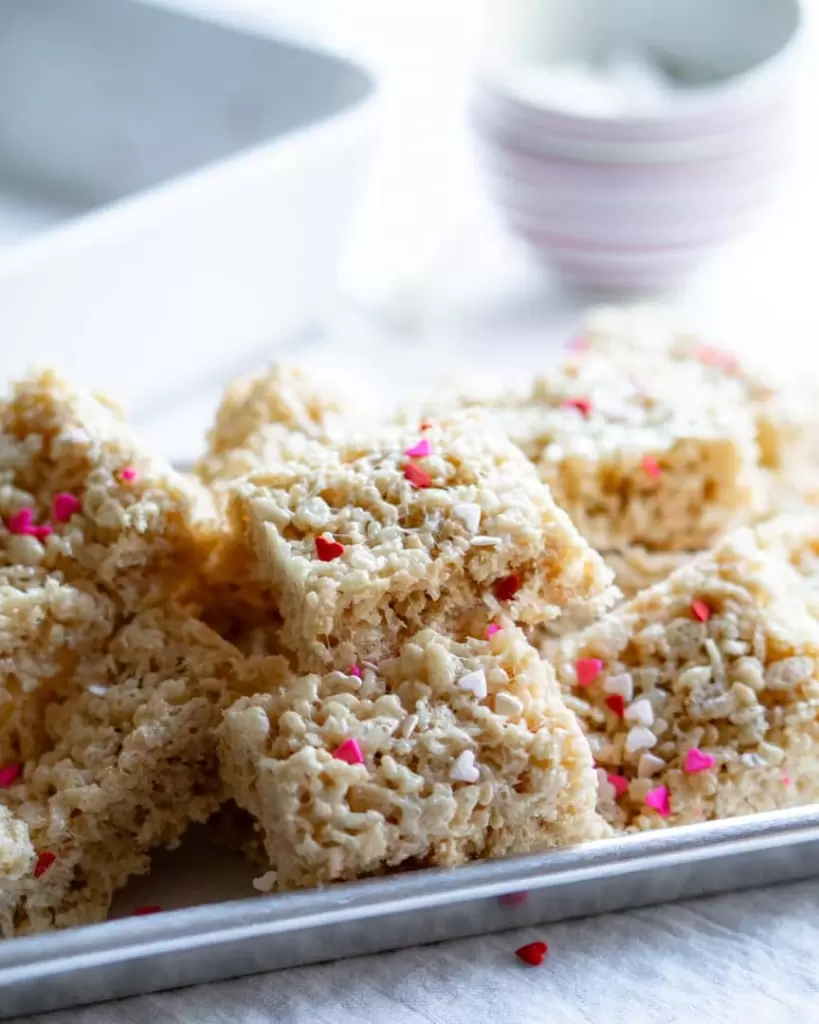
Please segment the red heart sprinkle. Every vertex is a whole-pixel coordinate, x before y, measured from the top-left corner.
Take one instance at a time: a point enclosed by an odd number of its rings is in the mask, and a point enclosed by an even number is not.
[[[604,700],[604,704],[616,715],[620,718],[624,718],[625,708],[625,701],[622,695],[616,694],[605,696]]]
[[[508,601],[513,599],[520,589],[520,580],[517,575],[512,574],[496,581],[494,585],[494,593],[497,599],[501,601]]]
[[[430,487],[432,483],[431,476],[415,464],[409,464],[404,467],[404,476],[415,487],[421,489]]]
[[[329,562],[338,558],[344,553],[344,546],[334,539],[320,536],[315,539],[315,546],[317,555],[320,561],[325,562]]]
[[[34,877],[39,878],[45,873],[56,860],[56,856],[53,852],[47,851],[41,851],[38,855],[34,869]]]
[[[0,789],[9,787],[16,781],[20,774],[22,769],[20,764],[13,763],[3,766],[0,770]]]
[[[607,779],[609,783],[615,791],[615,799],[618,799],[626,793],[629,787],[628,780],[621,776],[611,773],[607,773]]]
[[[133,916],[145,916],[162,912],[161,906],[157,905],[149,905],[140,907],[134,909]]]
[[[601,672],[604,664],[600,658],[587,658],[585,659],[579,659],[575,664],[576,677],[578,686],[583,687],[588,687],[597,679]]]
[[[548,952],[548,945],[540,940],[526,944],[515,951],[517,958],[527,965],[534,966],[540,966]]]
[[[699,600],[694,600],[691,605],[691,612],[694,618],[700,622],[704,623],[708,622],[712,614],[712,610],[706,602]]]
[[[431,428],[432,424],[424,419],[419,425],[419,431],[423,432]]]
[[[592,404],[590,399],[585,397],[566,399],[561,405],[565,408],[571,408],[575,409],[585,417],[590,415],[592,408]]]

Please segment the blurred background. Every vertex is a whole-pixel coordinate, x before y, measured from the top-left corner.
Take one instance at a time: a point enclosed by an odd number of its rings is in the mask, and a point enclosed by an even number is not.
[[[277,352],[302,352],[335,378],[360,382],[364,365],[406,385],[468,362],[489,365],[502,346],[506,367],[525,371],[570,337],[581,311],[592,303],[660,299],[729,347],[776,351],[778,359],[813,359],[819,335],[814,246],[819,226],[819,43],[809,5],[795,0],[340,0],[162,0],[160,6],[191,11],[340,53],[373,74],[376,101],[369,154],[341,201],[349,214],[339,254],[339,289],[327,303],[317,298],[308,333],[297,317],[273,319],[264,337],[250,317],[229,342],[214,329],[209,339],[184,336],[194,329],[180,316],[164,375],[156,388],[147,369],[128,374],[125,397],[139,421],[174,455],[191,453],[225,376]],[[98,328],[84,322],[65,343],[80,375],[107,386],[116,366],[97,357],[90,337]],[[273,261],[257,285],[271,309],[290,291]],[[204,313],[215,295],[190,275],[204,322],[231,322],[228,298],[220,315]],[[31,319],[24,309],[8,319],[0,264],[0,329],[18,335]],[[22,357],[3,342],[0,370],[15,372]],[[295,90],[274,96],[279,107],[300,103]],[[303,245],[301,276],[308,290],[311,256]],[[238,306],[253,296],[249,285],[227,297]],[[183,71],[190,57],[181,38],[174,57]],[[189,117],[180,119],[175,137],[197,128]],[[299,250],[299,219],[293,218],[290,247]],[[53,0],[30,0],[29,8],[54,6]],[[213,80],[230,73],[216,60]],[[111,9],[139,0],[106,0]],[[147,319],[139,330],[159,338]],[[237,230],[230,244],[244,245]]]

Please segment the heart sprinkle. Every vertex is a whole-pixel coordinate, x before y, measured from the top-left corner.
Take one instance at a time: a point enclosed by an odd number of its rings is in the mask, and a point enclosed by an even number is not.
[[[318,536],[315,541],[315,547],[317,555],[320,561],[325,562],[330,562],[340,557],[344,552],[344,546],[333,538]]]
[[[540,966],[543,962],[548,952],[548,947],[547,943],[540,941],[535,941],[522,946],[515,951],[515,954],[518,959],[529,966]]]
[[[415,464],[409,464],[404,467],[403,473],[406,479],[415,487],[421,489],[429,488],[432,483],[431,476]]]
[[[708,622],[712,614],[712,610],[706,602],[701,600],[694,600],[691,605],[691,612],[693,617],[698,621],[702,623]]]
[[[15,763],[10,763],[0,768],[0,789],[7,788],[13,784],[17,780],[20,775],[22,770],[22,765]]]
[[[714,767],[716,760],[714,756],[703,752],[697,748],[693,748],[686,752],[683,765],[684,772],[688,774],[695,774],[709,769]]]
[[[520,580],[517,575],[512,574],[496,581],[493,588],[496,598],[501,601],[509,601],[513,599],[520,589]]]
[[[358,742],[354,739],[347,739],[331,755],[336,759],[341,760],[351,765],[364,764],[364,755]]]
[[[56,856],[53,852],[47,851],[41,851],[38,855],[34,869],[34,877],[39,878],[47,871],[56,860]]]
[[[601,659],[595,658],[579,659],[575,665],[577,684],[581,687],[586,687],[590,685],[598,678],[603,667],[603,663]]]
[[[670,806],[668,788],[664,784],[649,791],[645,797],[645,804],[657,812],[661,817],[666,818],[670,815]]]
[[[604,704],[618,717],[622,719],[625,715],[625,700],[620,694],[613,694],[604,698]]]
[[[415,458],[426,457],[432,454],[432,446],[429,440],[425,438],[420,440],[414,445],[406,449],[404,453],[407,457]]]
[[[53,519],[60,523],[65,523],[69,522],[73,515],[77,513],[81,510],[81,502],[73,495],[69,493],[63,492],[55,496],[53,504]]]

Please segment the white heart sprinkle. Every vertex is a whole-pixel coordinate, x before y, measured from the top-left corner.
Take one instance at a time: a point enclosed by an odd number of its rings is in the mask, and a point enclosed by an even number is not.
[[[91,683],[93,684],[88,684],[87,691],[94,695],[99,696],[105,695],[108,691],[108,687],[104,685]]]
[[[482,535],[480,536],[473,537],[472,542],[472,546],[483,547],[498,547],[501,543],[501,539],[498,537],[494,537]]]
[[[657,738],[651,730],[642,726],[635,726],[629,732],[626,737],[625,744],[625,751],[630,754],[638,751],[652,748],[657,743]]]
[[[616,791],[609,781],[605,769],[597,768],[596,770],[598,785],[598,795],[601,800],[607,802],[614,802],[616,795]]]
[[[495,695],[495,709],[496,713],[509,717],[519,717],[523,711],[523,704],[521,700],[514,695],[504,692],[500,692]]]
[[[259,877],[254,879],[252,883],[254,888],[258,891],[264,893],[270,893],[275,889],[277,881],[277,873],[274,871],[269,871]]]
[[[479,505],[474,503],[459,503],[452,507],[452,514],[462,521],[467,530],[471,534],[476,534],[479,528],[481,516],[481,509]]]
[[[627,673],[617,675],[609,676],[604,680],[603,687],[604,691],[609,694],[621,696],[626,703],[632,702],[633,696],[633,681],[631,675]]]
[[[637,769],[638,777],[642,779],[650,777],[657,772],[666,767],[665,761],[658,757],[650,753],[644,753],[640,758]]]
[[[645,697],[636,701],[625,709],[624,717],[627,722],[634,723],[648,727],[652,725],[654,721],[654,713],[652,705]]]
[[[481,700],[487,696],[487,684],[484,670],[480,669],[463,675],[458,683],[461,688],[472,692],[477,699]]]
[[[461,781],[469,783],[474,783],[478,781],[480,773],[478,769],[475,765],[475,754],[471,751],[467,750],[462,752],[454,761],[450,772],[450,776],[453,781]]]

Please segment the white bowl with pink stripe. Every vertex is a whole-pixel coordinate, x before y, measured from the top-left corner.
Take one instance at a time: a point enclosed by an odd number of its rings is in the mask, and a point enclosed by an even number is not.
[[[471,104],[471,117],[488,185],[509,226],[538,256],[576,283],[592,289],[619,292],[654,292],[675,285],[717,247],[738,234],[773,193],[787,159],[794,71],[805,20],[801,0],[502,0],[495,0],[496,16],[489,19],[491,51],[480,72]],[[578,60],[597,61],[610,49],[637,51],[689,83],[652,109],[580,112],[551,95],[532,90],[540,70]]]

